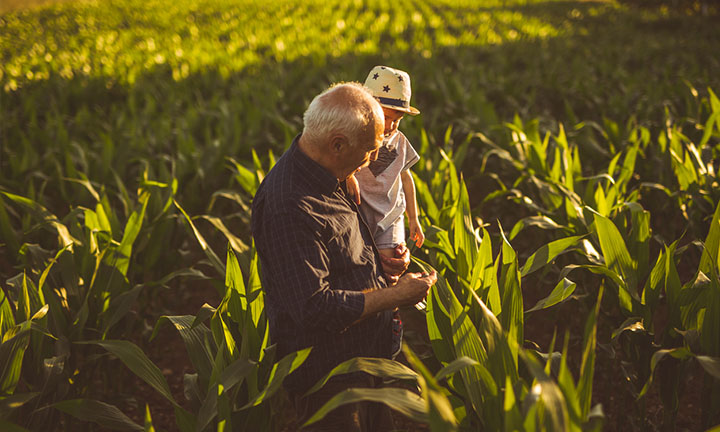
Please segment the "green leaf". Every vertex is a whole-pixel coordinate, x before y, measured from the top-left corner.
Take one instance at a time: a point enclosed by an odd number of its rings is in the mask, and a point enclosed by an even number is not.
[[[124,275],[126,276],[131,257],[133,245],[139,233],[142,226],[147,206],[150,196],[150,192],[144,191],[140,195],[138,200],[141,206],[140,210],[133,211],[127,221],[121,242],[117,250],[117,258],[114,266]]]
[[[7,421],[0,419],[0,430],[4,431],[5,432],[29,432],[29,430],[8,421]]]
[[[174,205],[180,210],[183,215],[190,226],[196,238],[202,249],[212,264],[220,274],[225,274],[225,266],[219,259],[215,253],[198,230],[192,220],[185,211],[179,204],[177,201],[173,200]]]
[[[5,208],[5,204],[3,201],[2,195],[0,195],[0,238],[3,238],[2,242],[5,243],[8,248],[9,254],[9,258],[16,256],[17,252],[19,251],[21,242],[14,228],[12,227],[9,216]]]
[[[543,230],[559,229],[564,227],[550,218],[546,216],[530,216],[520,220],[514,225],[508,238],[511,241],[522,231],[526,228],[531,227],[537,227]]]
[[[720,203],[718,203],[708,230],[708,234],[705,240],[703,253],[700,261],[699,270],[707,275],[714,274],[720,266]]]
[[[639,394],[638,399],[643,397],[647,392],[652,384],[655,370],[657,365],[665,356],[669,355],[675,358],[683,360],[695,356],[686,347],[680,347],[682,348],[665,349],[659,350],[654,353],[651,359],[651,370],[649,378]]]
[[[40,204],[28,198],[24,197],[0,190],[0,194],[2,194],[31,211],[36,219],[53,227],[57,233],[59,238],[61,247],[66,247],[75,243],[80,244],[82,243],[71,236],[67,227],[61,223],[57,217]]]
[[[415,421],[426,423],[428,420],[427,409],[423,400],[417,395],[409,390],[397,388],[355,388],[342,391],[333,397],[326,403],[309,419],[304,423],[302,427],[308,426],[321,420],[330,412],[343,405],[348,404],[366,401],[383,403],[392,409]]]
[[[588,317],[585,326],[583,352],[580,370],[580,376],[577,387],[578,400],[581,410],[582,418],[587,418],[590,411],[592,398],[592,388],[595,369],[595,360],[596,356],[595,352],[597,343],[597,318],[599,315],[603,292],[603,286],[601,285],[597,298],[595,307]]]
[[[445,390],[439,385],[437,381],[408,345],[404,344],[402,348],[404,354],[409,363],[419,374],[418,381],[429,415],[429,424],[431,432],[448,432],[457,430],[457,418],[453,411],[453,407],[445,394]]]
[[[24,355],[29,343],[31,331],[38,331],[43,334],[45,330],[37,327],[33,321],[39,320],[46,315],[49,309],[47,304],[39,310],[28,320],[12,328],[4,334],[2,344],[0,344],[0,394],[13,394],[20,378]]]
[[[475,327],[460,303],[442,276],[438,275],[435,290],[437,294],[438,304],[442,305],[442,309],[448,312],[451,328],[448,334],[442,334],[442,337],[453,341],[454,359],[464,355],[484,365],[487,360],[487,353]],[[469,397],[469,401],[478,416],[482,413],[483,399],[482,387],[479,385],[484,379],[475,368],[466,368],[459,371]],[[486,383],[489,391],[491,386],[497,391],[497,387],[494,382]],[[436,313],[437,308],[434,304],[428,313]]]
[[[503,408],[504,414],[504,428],[505,432],[524,431],[522,417],[519,408],[519,404],[516,398],[513,388],[513,384],[509,376],[506,378]]]
[[[480,365],[478,362],[465,356],[461,356],[442,368],[435,374],[434,378],[436,381],[440,381],[456,373],[463,368],[468,367],[476,366]]]
[[[141,284],[132,289],[121,294],[112,299],[111,300],[107,310],[105,313],[108,318],[105,321],[103,325],[103,338],[105,338],[114,325],[127,316],[127,315],[135,304],[138,297],[143,287]]]
[[[543,409],[545,416],[545,423],[542,430],[555,431],[563,431],[568,430],[570,423],[569,414],[567,408],[567,404],[561,390],[545,372],[537,360],[522,349],[519,353],[535,380],[535,384],[530,388],[530,393],[533,398],[542,402]]]
[[[576,284],[567,278],[563,278],[555,287],[548,297],[540,300],[530,309],[525,312],[526,313],[548,308],[560,303],[569,298],[576,288]]]
[[[381,358],[376,358],[356,357],[342,363],[334,368],[305,393],[306,396],[315,392],[322,388],[327,382],[331,378],[338,375],[361,371],[377,377],[417,381],[417,373],[401,363],[392,360]]]
[[[15,410],[19,408],[29,401],[41,394],[40,392],[31,392],[29,393],[17,393],[7,396],[0,397],[0,418],[6,418]]]
[[[467,189],[461,174],[460,183],[460,192],[454,219],[453,227],[455,251],[457,259],[456,267],[458,276],[470,281],[472,268],[477,258],[478,241],[474,233]]]
[[[158,333],[163,323],[168,322],[172,323],[182,338],[192,363],[195,368],[201,377],[209,377],[211,373],[213,365],[213,356],[212,352],[217,350],[210,330],[203,324],[193,327],[192,325],[195,317],[191,315],[185,315],[183,316],[161,316],[157,321],[150,339],[152,341]]]
[[[520,272],[523,277],[528,275],[548,264],[554,260],[559,255],[564,252],[570,247],[576,244],[576,243],[585,236],[573,236],[553,241],[541,247],[532,254],[527,260],[520,271]]]
[[[73,399],[59,402],[52,405],[55,408],[71,415],[85,422],[92,422],[109,429],[116,430],[129,430],[144,431],[145,428],[135,423],[115,406],[100,401],[88,399]]]
[[[568,330],[565,337],[563,351],[561,357],[557,380],[558,385],[562,392],[568,405],[569,414],[575,422],[580,422],[582,418],[580,403],[577,391],[572,375],[568,366],[568,348],[570,335]]]
[[[626,285],[628,294],[634,299],[639,301],[637,290],[637,274],[638,262],[631,257],[628,251],[622,236],[613,222],[609,219],[595,212],[595,222],[598,236],[605,261],[605,265],[610,269],[621,275]]]
[[[199,216],[208,221],[216,228],[226,237],[228,241],[230,246],[238,253],[242,253],[248,250],[249,246],[243,242],[240,238],[231,233],[229,229],[226,227],[221,219],[217,217],[206,215]]]
[[[720,358],[716,357],[703,356],[699,355],[696,358],[706,372],[710,375],[716,379],[720,380]]]
[[[152,423],[152,421],[150,409],[148,404],[146,404],[146,407],[144,421],[144,432],[155,432],[155,429]]]
[[[283,380],[306,360],[311,351],[311,347],[287,355],[274,365],[269,377],[267,384],[261,392],[247,404],[240,409],[246,409],[250,407],[259,405],[265,400],[271,397],[280,387]]]
[[[94,344],[102,347],[117,357],[134,373],[157,391],[175,406],[180,407],[174,399],[167,383],[159,368],[151,361],[139,347],[131,342],[124,340],[105,340],[101,341],[87,341],[75,342],[79,344]]]
[[[503,309],[498,318],[506,335],[516,343],[509,345],[514,357],[517,357],[516,348],[523,345],[524,340],[523,333],[524,327],[523,322],[524,318],[520,271],[518,269],[518,260],[517,255],[505,237],[501,226],[500,228],[501,236],[503,240],[499,284],[501,288],[502,303]]]

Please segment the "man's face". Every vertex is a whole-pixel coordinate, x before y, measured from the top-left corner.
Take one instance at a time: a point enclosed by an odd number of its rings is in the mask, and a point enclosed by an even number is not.
[[[361,168],[368,166],[370,162],[377,159],[379,148],[383,144],[384,136],[383,121],[378,121],[375,128],[373,139],[358,139],[353,146],[347,146],[343,158],[346,162],[344,165],[348,166],[346,177],[355,172]]]
[[[403,112],[388,108],[382,107],[385,119],[384,128],[384,135],[388,137],[394,134],[397,130],[399,126],[400,120],[403,118],[404,114]]]
[[[366,142],[357,142],[358,149],[357,149],[359,157],[361,154],[361,163],[357,169],[368,166],[371,161],[373,161],[377,159],[380,146],[382,146],[384,138],[384,132],[382,128],[376,128],[375,130],[374,139],[370,143]]]

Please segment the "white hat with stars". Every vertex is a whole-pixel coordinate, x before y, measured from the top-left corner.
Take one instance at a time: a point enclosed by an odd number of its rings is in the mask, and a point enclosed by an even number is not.
[[[410,77],[406,72],[385,66],[375,66],[370,72],[364,84],[371,91],[373,95],[379,102],[381,106],[407,113],[411,115],[416,115],[421,112],[410,105],[411,92]]]

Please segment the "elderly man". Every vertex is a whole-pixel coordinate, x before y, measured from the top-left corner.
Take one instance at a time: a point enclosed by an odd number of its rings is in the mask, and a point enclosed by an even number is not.
[[[343,388],[375,386],[378,382],[368,375],[359,373],[345,375],[332,380],[318,393],[303,398],[305,391],[340,362],[359,356],[390,358],[393,339],[401,337],[392,327],[393,312],[397,307],[414,304],[424,298],[436,280],[436,274],[408,273],[401,277],[409,262],[408,251],[398,250],[399,257],[382,262],[368,228],[352,199],[347,196],[345,181],[349,175],[375,158],[383,139],[384,117],[380,106],[366,88],[357,83],[345,83],[330,87],[312,101],[304,115],[304,129],[264,179],[253,201],[251,229],[259,255],[271,341],[277,344],[277,354],[281,356],[311,346],[312,351],[305,363],[286,379],[285,385],[302,421],[319,409],[328,399]],[[391,428],[387,407],[358,402],[334,411],[311,430],[380,430]]]

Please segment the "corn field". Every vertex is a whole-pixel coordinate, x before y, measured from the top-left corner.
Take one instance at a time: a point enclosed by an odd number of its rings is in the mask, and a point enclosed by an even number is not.
[[[0,409],[1,431],[89,430],[282,431],[301,426],[287,420],[282,381],[307,359],[310,348],[279,358],[269,337],[258,259],[249,231],[250,205],[260,182],[302,127],[302,113],[312,98],[334,81],[362,81],[373,65],[384,64],[409,71],[420,116],[405,119],[400,126],[422,157],[413,169],[422,226],[428,238],[420,249],[411,245],[413,271],[437,269],[438,281],[423,304],[400,312],[421,324],[408,330],[400,362],[360,357],[339,365],[309,391],[317,391],[333,375],[359,370],[403,384],[381,389],[353,389],[335,396],[307,422],[312,424],[336,406],[360,400],[383,401],[413,431],[481,431],[720,430],[720,54],[717,8],[675,3],[636,6],[612,1],[462,0],[414,1],[80,0],[47,3],[30,8],[0,7]],[[160,368],[156,348],[181,349],[190,370]],[[208,297],[190,314],[173,309],[166,299],[183,300]],[[171,387],[170,376],[177,375],[182,388]]]

